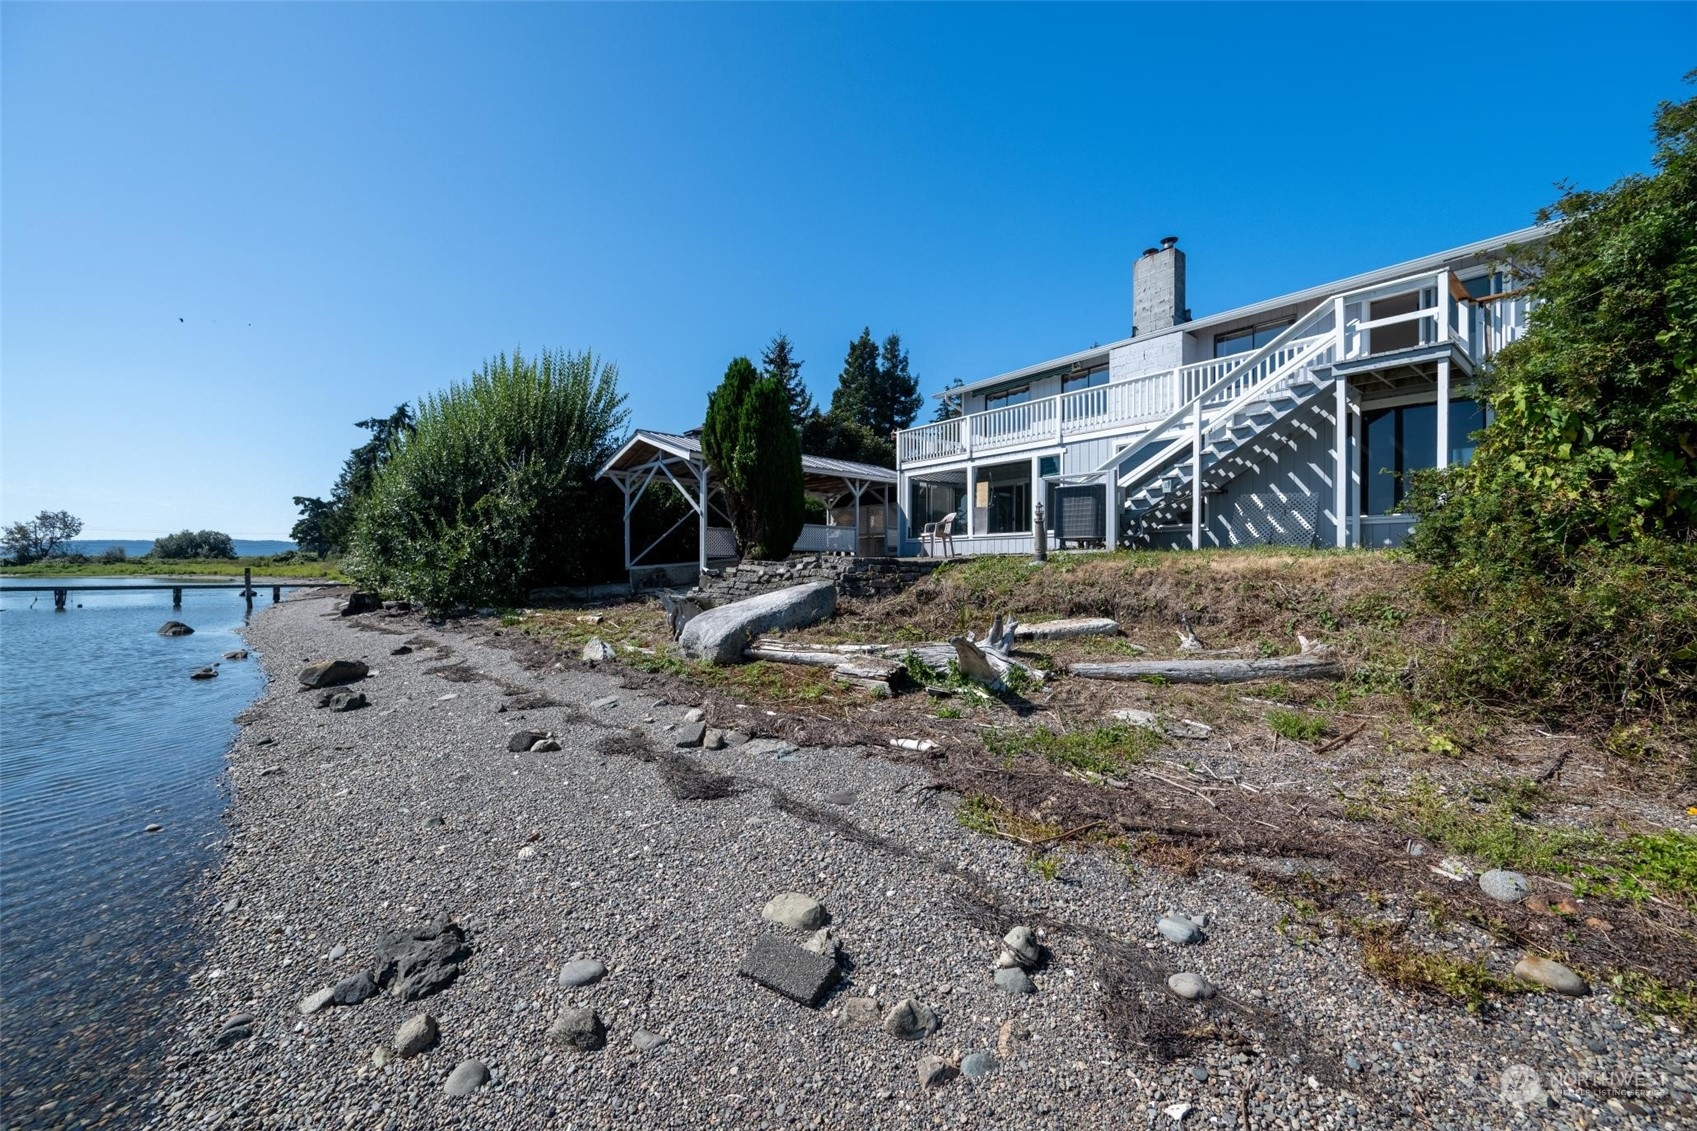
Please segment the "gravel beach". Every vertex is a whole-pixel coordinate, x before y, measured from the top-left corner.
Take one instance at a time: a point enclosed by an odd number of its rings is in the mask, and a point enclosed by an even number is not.
[[[1134,865],[1110,851],[1066,852],[1058,878],[1040,876],[1019,847],[965,830],[925,770],[864,749],[802,748],[763,738],[715,750],[678,746],[696,730],[689,709],[574,665],[532,671],[496,640],[492,618],[444,628],[405,618],[340,617],[328,596],[307,594],[258,613],[247,637],[271,678],[229,756],[234,803],[224,864],[204,895],[211,949],[171,1016],[173,1052],[159,1075],[151,1123],[168,1127],[364,1128],[845,1127],[1181,1128],[1669,1127],[1697,1125],[1697,1060],[1689,1036],[1631,1014],[1607,995],[1516,994],[1482,1015],[1389,990],[1362,971],[1356,943],[1281,929],[1290,910],[1234,874],[1206,868],[1195,877]],[[470,948],[447,987],[413,1002],[387,992],[304,1014],[303,1000],[377,966],[383,939],[449,919]],[[782,892],[822,903],[839,974],[813,1009],[738,972],[762,935],[783,963],[815,932],[767,920],[761,912]],[[295,678],[307,661],[363,660],[363,709],[324,707]],[[414,1056],[392,1054],[398,1029],[421,1013],[435,1019],[436,1039]],[[1041,956],[995,972],[1005,933],[1033,927]],[[897,1028],[934,1015],[935,1031],[906,1040],[886,1028]],[[508,750],[520,730],[559,750]],[[706,726],[735,731],[737,717],[708,717]],[[816,965],[799,958],[786,973],[805,978]]]

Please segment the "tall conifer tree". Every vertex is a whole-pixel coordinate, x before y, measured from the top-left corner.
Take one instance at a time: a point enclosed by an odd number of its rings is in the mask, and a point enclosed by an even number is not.
[[[802,360],[794,357],[794,346],[781,330],[768,345],[762,355],[762,368],[765,376],[780,380],[785,388],[792,422],[799,429],[814,409],[813,400],[801,376]]]

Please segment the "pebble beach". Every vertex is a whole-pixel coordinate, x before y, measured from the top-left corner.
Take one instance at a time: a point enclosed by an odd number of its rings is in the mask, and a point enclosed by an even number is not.
[[[209,949],[169,1016],[169,1051],[138,1126],[326,1129],[735,1127],[1316,1128],[1672,1127],[1697,1125],[1697,1053],[1688,1034],[1630,1012],[1605,993],[1512,995],[1484,1015],[1390,990],[1364,972],[1354,942],[1287,931],[1286,905],[1255,890],[1241,873],[1202,868],[1195,877],[1137,864],[1110,850],[1063,850],[1056,875],[1032,867],[1025,848],[968,831],[921,763],[871,749],[806,747],[755,737],[758,704],[698,708],[625,687],[615,670],[522,662],[492,617],[434,626],[415,617],[341,616],[333,598],[306,593],[258,613],[246,637],[270,679],[229,754],[230,811],[222,864],[200,897]],[[385,946],[446,929],[465,941],[439,989],[406,1001],[382,977]],[[366,663],[363,706],[325,705],[295,678],[307,662],[336,658]],[[813,1005],[771,987],[831,967]],[[704,725],[729,736],[720,750],[698,746]],[[332,993],[366,973],[375,992]]]

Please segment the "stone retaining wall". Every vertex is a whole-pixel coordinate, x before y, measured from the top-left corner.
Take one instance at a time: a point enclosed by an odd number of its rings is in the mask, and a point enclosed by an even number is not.
[[[718,569],[705,570],[691,596],[718,604],[725,603],[791,586],[817,581],[831,581],[837,584],[839,595],[847,597],[877,597],[897,592],[936,569],[941,561],[919,561],[890,558],[860,558],[843,555],[804,554],[793,556],[783,562],[744,562]]]

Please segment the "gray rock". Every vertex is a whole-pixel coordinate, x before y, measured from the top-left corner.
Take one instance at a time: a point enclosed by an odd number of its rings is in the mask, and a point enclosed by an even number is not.
[[[1486,895],[1498,901],[1513,903],[1523,900],[1530,892],[1530,883],[1524,875],[1515,871],[1492,869],[1481,874],[1479,878],[1479,886]]]
[[[852,806],[859,799],[853,791],[843,790],[826,793],[822,799],[828,804],[844,807]]]
[[[530,752],[542,753],[553,752],[557,752],[561,750],[561,744],[552,737],[539,740],[530,747]]]
[[[640,1029],[632,1036],[632,1045],[640,1052],[651,1052],[667,1043],[667,1039],[644,1029]]]
[[[361,661],[335,659],[319,661],[307,665],[297,676],[302,686],[312,689],[317,689],[353,682],[366,677],[369,671],[368,666]]]
[[[403,644],[398,646],[390,651],[390,656],[403,656],[412,654],[414,650],[410,645]]]
[[[171,637],[190,635],[194,633],[194,629],[182,622],[175,620],[167,620],[158,631],[159,635]]]
[[[337,944],[328,952],[327,957],[329,961],[335,961],[345,956],[348,952],[348,948],[342,944]]]
[[[1003,940],[1006,955],[1014,960],[1015,965],[1027,969],[1033,969],[1041,962],[1042,948],[1033,930],[1025,925],[1016,925],[1007,934]]]
[[[704,749],[711,750],[721,750],[727,746],[725,732],[716,728],[707,728],[704,733],[702,744]]]
[[[1192,1065],[1189,1069],[1191,1076],[1199,1082],[1205,1082],[1209,1079],[1209,1074],[1205,1066],[1198,1065]]]
[[[1167,986],[1175,994],[1188,1000],[1199,1000],[1213,997],[1216,992],[1215,988],[1202,975],[1190,972],[1181,972],[1171,975],[1167,980]]]
[[[439,1035],[439,1028],[436,1019],[428,1014],[419,1014],[408,1019],[396,1031],[393,1042],[393,1048],[396,1054],[403,1058],[409,1058],[423,1052],[435,1043]]]
[[[1557,993],[1569,996],[1587,996],[1591,990],[1587,982],[1572,970],[1555,961],[1535,956],[1526,956],[1517,962],[1513,969],[1514,976],[1543,986]]]
[[[743,649],[757,635],[774,630],[806,627],[828,617],[836,610],[836,588],[832,582],[819,582],[779,590],[734,602],[704,611],[689,621],[679,636],[680,647],[686,656],[720,665],[741,663]]]
[[[163,831],[164,825],[157,823],[149,823],[144,829],[144,833],[153,834]]]
[[[836,959],[840,948],[839,944],[831,930],[827,928],[820,928],[802,945],[804,949],[827,958]]]
[[[507,746],[508,752],[520,753],[529,751],[539,742],[543,741],[550,736],[545,733],[526,730],[520,730],[512,734],[509,738]]]
[[[256,1019],[249,1013],[236,1013],[227,1018],[218,1031],[211,1039],[212,1048],[221,1049],[252,1036]]]
[[[459,1063],[448,1076],[444,1088],[446,1095],[453,1097],[461,1097],[469,1095],[483,1086],[489,1079],[489,1071],[485,1065],[474,1059],[467,1059]]]
[[[738,730],[731,730],[724,733],[726,747],[737,747],[745,744],[750,741],[750,736],[742,731]]]
[[[362,1003],[376,994],[378,990],[375,978],[369,971],[360,971],[338,982],[333,988],[332,993],[334,1002],[339,1005],[354,1005]]]
[[[226,900],[223,906],[223,912],[226,914],[232,914],[241,907],[241,898],[233,896],[230,899]]]
[[[954,1065],[949,1061],[941,1057],[932,1055],[921,1058],[917,1067],[919,1083],[922,1088],[938,1087],[952,1080],[958,1073]]]
[[[884,1016],[883,1025],[886,1032],[899,1039],[910,1040],[922,1039],[938,1030],[940,1022],[935,1012],[929,1007],[911,998],[907,998],[897,1004]]]
[[[443,917],[426,927],[400,931],[387,936],[379,942],[374,968],[378,984],[389,988],[392,994],[406,1001],[417,1000],[445,988],[458,976],[461,962],[471,954],[463,930]]]
[[[679,725],[674,735],[675,745],[680,748],[695,748],[703,745],[706,728],[702,722],[686,722]]]
[[[583,662],[591,664],[597,664],[615,659],[616,654],[612,648],[598,637],[592,637],[583,648],[580,657]]]
[[[695,707],[687,710],[684,717],[684,721],[692,723],[697,722],[703,722],[706,716],[705,711],[701,708]]]
[[[609,695],[595,700],[590,703],[590,708],[598,710],[603,710],[610,709],[617,706],[620,701],[618,697]]]
[[[1009,993],[1030,994],[1036,992],[1036,986],[1022,968],[1014,967],[997,968],[994,973],[994,980],[997,987]]]
[[[381,597],[374,593],[356,591],[350,593],[346,601],[339,609],[339,615],[345,617],[381,610],[383,603]]]
[[[1164,938],[1176,944],[1185,945],[1196,942],[1202,938],[1202,931],[1191,920],[1178,916],[1163,916],[1157,923],[1158,930]]]
[[[880,1023],[882,1016],[877,1001],[868,997],[852,997],[841,999],[840,1003],[839,1022],[843,1027],[854,1029],[871,1027]]]
[[[334,987],[324,987],[304,997],[299,1004],[299,1012],[303,1014],[313,1014],[328,1008],[336,1003]]]
[[[976,1052],[967,1055],[962,1060],[960,1066],[960,1073],[969,1078],[977,1078],[985,1076],[999,1067],[999,1062],[993,1054],[988,1052]]]
[[[222,654],[222,659],[230,661],[244,661],[249,658],[249,654],[247,650],[243,649],[236,649]]]
[[[207,680],[217,678],[218,674],[216,667],[202,667],[191,672],[189,678],[192,680]]]
[[[375,1067],[382,1069],[394,1062],[397,1058],[392,1048],[385,1045],[380,1045],[373,1048],[371,1054],[371,1060]]]
[[[738,968],[739,974],[770,990],[806,1006],[815,1007],[838,975],[836,959],[817,954],[770,934],[760,934]]]
[[[592,959],[577,959],[567,963],[561,968],[559,976],[559,985],[565,988],[580,987],[598,982],[607,972],[603,963]]]
[[[803,893],[785,892],[773,897],[763,908],[762,917],[766,920],[799,930],[815,930],[825,922],[825,907],[817,900]]]
[[[599,1017],[593,1010],[586,1007],[566,1007],[548,1030],[548,1039],[554,1044],[580,1052],[592,1052],[605,1046],[605,1030]]]
[[[329,707],[333,712],[346,712],[361,709],[368,706],[368,700],[364,692],[353,692],[343,691],[335,694],[330,698]]]

